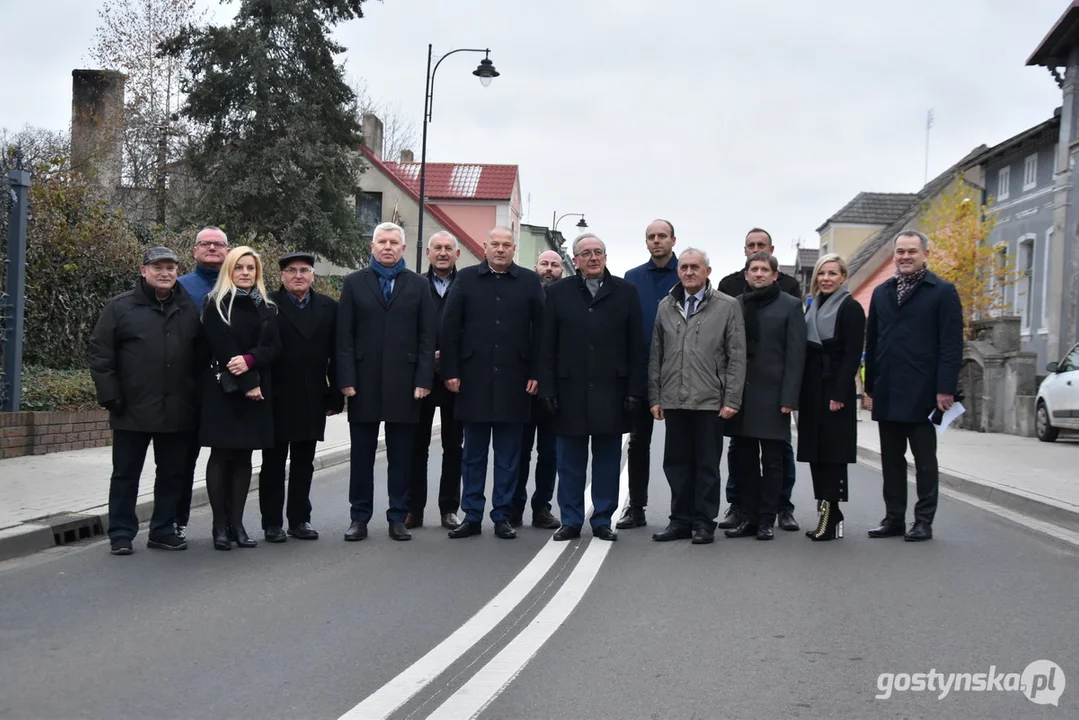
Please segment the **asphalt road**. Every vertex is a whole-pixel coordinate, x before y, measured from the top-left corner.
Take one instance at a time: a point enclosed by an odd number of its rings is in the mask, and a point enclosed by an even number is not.
[[[187,553],[148,552],[141,532],[132,557],[112,557],[102,541],[0,564],[0,718],[455,718],[733,718],[766,716],[808,718],[1066,718],[1079,717],[1079,552],[977,508],[942,496],[933,541],[921,544],[864,536],[881,517],[880,475],[860,465],[852,470],[845,539],[813,544],[802,533],[778,532],[774,543],[720,537],[713,546],[652,542],[649,535],[664,526],[669,498],[661,467],[661,424],[654,444],[649,527],[620,532],[619,542],[551,543],[551,532],[522,527],[515,542],[496,539],[488,522],[483,537],[451,542],[437,525],[415,530],[412,542],[396,544],[385,535],[385,498],[376,493],[376,519],[367,542],[343,543],[348,521],[346,467],[317,475],[312,500],[320,540],[221,552],[212,550],[207,509],[194,513]],[[1035,704],[1017,690],[913,692],[896,676],[890,697],[883,699],[881,673],[995,673],[1019,673],[1040,658],[1056,662],[1060,706]],[[814,517],[809,469],[799,466],[795,513],[806,530]],[[247,509],[247,529],[261,541],[255,495]],[[433,480],[428,521],[435,521]]]

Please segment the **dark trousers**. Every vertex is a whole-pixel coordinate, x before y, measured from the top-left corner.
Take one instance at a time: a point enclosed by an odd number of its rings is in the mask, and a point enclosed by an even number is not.
[[[262,464],[260,473],[259,500],[263,529],[283,526],[282,512],[285,501],[286,460],[290,459],[288,475],[287,514],[289,526],[294,527],[311,520],[310,491],[314,469],[313,465],[317,441],[280,441],[275,447],[262,450]]]
[[[556,445],[558,481],[558,501],[562,525],[579,528],[583,525],[585,508],[584,495],[587,472],[589,439],[592,446],[592,477],[591,494],[594,508],[589,522],[593,529],[611,525],[611,518],[618,505],[619,477],[621,462],[621,437],[617,435],[595,435],[591,436],[557,436]]]
[[[844,463],[810,463],[815,499],[833,502],[847,502],[848,474],[848,465]]]
[[[379,422],[356,422],[350,424],[350,439],[351,443],[349,496],[351,521],[367,525],[373,516],[374,467],[378,444]],[[387,477],[388,507],[386,517],[389,522],[404,522],[407,515],[408,494],[411,477],[410,469],[415,428],[411,423],[385,423],[385,437],[387,457]]]
[[[715,530],[722,492],[720,468],[723,445],[724,420],[714,411],[670,410],[664,412],[666,427],[663,467],[672,493],[670,523],[681,528]]]
[[[778,508],[780,512],[793,513],[795,509],[791,498],[796,479],[796,461],[793,446],[790,441],[785,441],[782,454],[783,468],[783,474]],[[741,438],[731,437],[728,452],[728,478],[726,486],[726,496],[729,504],[737,507],[742,505],[736,477],[738,473],[735,447]]]
[[[463,483],[462,509],[468,522],[482,522],[485,505],[485,491],[489,451],[493,445],[494,455],[494,483],[490,516],[493,522],[509,521],[512,513],[512,504],[517,482],[522,434],[522,423],[465,423],[462,471]]]
[[[770,527],[774,523],[779,507],[783,481],[784,467],[783,455],[784,449],[784,441],[738,437],[734,449],[742,511],[751,523]]]
[[[422,400],[420,421],[415,427],[408,506],[409,512],[422,517],[427,503],[428,485],[428,465],[432,434],[432,425],[436,408],[440,411],[442,457],[438,501],[440,516],[458,512],[461,500],[461,486],[463,429],[461,423],[454,419],[455,395],[444,388],[436,376],[434,391]]]
[[[153,511],[149,527],[150,536],[161,536],[173,533],[185,459],[190,439],[187,433],[148,433],[114,429],[112,451],[113,472],[110,479],[108,530],[109,539],[133,539],[138,531],[139,523],[136,512],[139,483],[149,445],[153,441],[156,470]]]
[[[906,453],[908,441],[914,458],[916,475],[917,501],[914,508],[914,520],[932,524],[937,507],[939,480],[937,456],[937,434],[935,428],[928,420],[916,423],[906,423],[882,421],[878,422],[883,480],[883,494],[886,510],[886,521],[901,524],[905,523],[907,499],[907,468]]]
[[[534,442],[537,452],[535,479],[535,489],[531,502],[532,513],[543,509],[550,510],[555,488],[557,457],[557,442],[550,418],[545,418],[536,423],[526,423],[523,428],[518,477],[516,488],[513,500],[512,514],[514,518],[522,517],[528,500],[527,487],[530,474],[530,463]]]
[[[192,500],[194,477],[197,461],[201,451],[197,426],[189,436],[189,443],[187,448],[178,496],[178,501],[176,511],[176,525],[183,526],[188,525]]]
[[[632,424],[627,453],[629,496],[629,507],[644,508],[648,502],[648,489],[650,469],[650,453],[654,423],[654,419],[646,403],[642,403],[632,420]]]

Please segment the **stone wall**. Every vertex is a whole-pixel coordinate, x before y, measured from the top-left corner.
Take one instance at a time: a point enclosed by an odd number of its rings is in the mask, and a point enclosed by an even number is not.
[[[1034,413],[1037,388],[1036,373],[1037,353],[1020,351],[1020,317],[1006,316],[974,322],[976,338],[965,343],[959,389],[964,395],[963,405],[968,410],[957,422],[958,427],[975,431],[1034,436]]]
[[[108,421],[108,411],[101,410],[78,412],[34,412],[0,413],[0,459],[106,446],[111,444],[112,436]]]

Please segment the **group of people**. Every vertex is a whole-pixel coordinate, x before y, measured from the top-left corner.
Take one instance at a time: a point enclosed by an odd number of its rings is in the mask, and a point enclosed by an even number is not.
[[[671,490],[669,524],[652,539],[712,544],[717,527],[730,537],[774,538],[773,529],[799,530],[791,500],[796,460],[810,465],[818,515],[810,540],[842,538],[848,465],[856,461],[857,378],[865,351],[865,388],[880,428],[886,514],[869,536],[931,539],[937,497],[936,434],[931,420],[954,402],[962,347],[962,311],[954,288],[927,270],[928,238],[905,230],[893,240],[896,275],[875,289],[867,317],[847,287],[848,269],[841,256],[823,255],[814,268],[808,311],[797,280],[780,272],[770,234],[756,227],[745,236],[745,265],[713,286],[708,254],[693,247],[677,252],[674,225],[657,219],[644,232],[650,259],[621,278],[611,275],[605,243],[592,232],[575,237],[570,248],[577,273],[564,277],[560,253],[544,251],[531,270],[517,264],[513,230],[497,226],[487,234],[481,263],[458,269],[459,241],[444,231],[429,238],[425,276],[405,268],[406,231],[386,222],[372,231],[370,265],[345,277],[339,301],[313,291],[315,256],[299,251],[280,257],[281,289],[267,293],[262,258],[250,247],[229,248],[224,232],[209,226],[195,240],[196,271],[177,279],[178,257],[166,247],[148,249],[136,287],[108,302],[93,334],[90,360],[100,403],[109,410],[114,435],[108,530],[113,554],[130,554],[138,525],[134,507],[147,447],[153,441],[158,470],[147,547],[184,550],[195,466],[201,447],[211,448],[206,468],[215,549],[256,546],[242,525],[254,450],[262,450],[259,499],[265,540],[312,539],[310,492],[316,443],[324,438],[326,417],[347,410],[351,436],[348,542],[364,540],[373,514],[374,470],[380,428],[384,428],[389,537],[402,542],[424,523],[433,417],[440,412],[442,460],[437,503],[440,523],[455,540],[483,533],[489,454],[494,457],[490,518],[497,538],[513,539],[530,504],[532,526],[552,530],[557,541],[579,538],[586,520],[594,537],[613,542],[619,529],[645,527],[654,422],[667,422],[662,465]],[[909,442],[915,458],[918,497],[911,529],[906,528],[906,449]],[[628,433],[629,504],[616,523],[623,434]],[[727,512],[720,523],[721,459],[728,438]],[[537,451],[532,499],[527,493],[533,446]],[[586,518],[585,491],[590,475],[593,512]],[[795,414],[799,436],[795,453],[790,429]]]

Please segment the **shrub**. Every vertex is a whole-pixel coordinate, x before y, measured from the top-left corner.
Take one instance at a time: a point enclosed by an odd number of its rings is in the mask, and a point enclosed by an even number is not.
[[[88,370],[57,370],[30,365],[23,367],[22,380],[22,394],[20,411],[81,411],[101,409],[96,398],[96,390]]]

